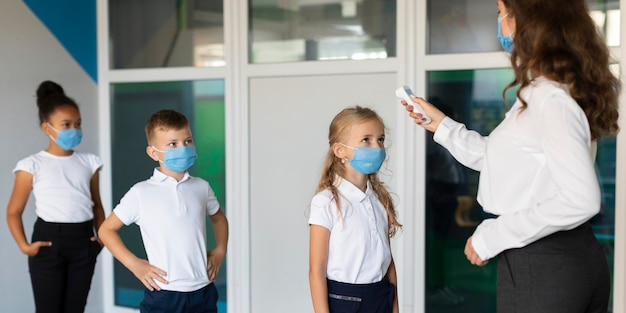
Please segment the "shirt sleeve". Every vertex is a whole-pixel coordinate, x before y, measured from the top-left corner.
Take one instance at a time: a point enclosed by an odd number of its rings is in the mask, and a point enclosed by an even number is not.
[[[334,208],[336,209],[335,206],[331,206],[331,199],[320,195],[316,195],[312,200],[310,210],[309,225],[318,225],[326,228],[332,231],[333,223],[333,216],[330,210]]]
[[[213,215],[217,213],[219,211],[220,205],[214,193],[214,192],[210,186],[207,181],[207,188],[208,192],[207,197],[207,211],[208,215]]]
[[[138,191],[135,185],[123,196],[118,205],[114,208],[113,213],[127,226],[133,223],[137,223],[139,221],[140,213],[140,203]]]
[[[469,130],[462,124],[455,121],[449,117],[445,117],[439,125],[433,137],[433,139],[447,149],[457,161],[465,166],[477,171],[481,170],[487,138],[475,131]]]
[[[93,154],[89,154],[89,159],[88,157],[89,163],[89,165],[92,171],[92,174],[94,174],[98,171],[101,170],[103,165],[101,160],[97,155]]]
[[[27,157],[19,161],[18,162],[12,172],[15,175],[16,172],[21,171],[27,172],[33,175],[36,173],[37,169],[37,164],[35,164],[35,158],[31,157]]]
[[[568,96],[552,95],[543,102],[536,116],[539,138],[544,153],[548,176],[553,181],[555,193],[544,195],[528,209],[502,215],[495,219],[486,220],[478,226],[473,236],[472,243],[477,254],[484,260],[490,259],[504,250],[521,247],[558,231],[572,229],[582,224],[599,212],[601,200],[600,190],[591,153],[591,146],[588,122],[584,114]]]

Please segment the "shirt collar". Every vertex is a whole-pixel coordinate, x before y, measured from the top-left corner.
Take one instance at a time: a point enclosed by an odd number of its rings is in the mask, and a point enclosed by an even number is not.
[[[178,182],[172,177],[161,172],[158,167],[155,167],[153,171],[153,176],[152,174],[151,180],[155,181],[156,182],[165,182],[168,180],[170,180],[176,183],[181,183],[185,181],[190,178],[189,173],[186,171],[182,179]]]
[[[357,187],[349,181],[340,177],[337,177],[337,186],[338,190],[342,196],[346,197],[349,201],[356,201],[360,202],[373,195],[374,194],[373,190],[369,181],[367,183],[366,191],[364,192]]]
[[[532,79],[531,84],[537,86],[535,85],[544,84],[551,84],[563,90],[569,95],[569,88],[566,84],[562,83],[549,79],[544,76],[539,76]]]

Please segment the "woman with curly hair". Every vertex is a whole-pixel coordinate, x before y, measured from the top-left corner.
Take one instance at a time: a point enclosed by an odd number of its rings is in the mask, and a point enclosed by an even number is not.
[[[620,82],[609,69],[610,55],[604,40],[590,16],[586,0],[498,0],[498,37],[504,50],[508,52],[515,77],[505,90],[518,86],[517,99],[500,124],[486,137],[467,129],[421,98],[413,98],[413,103],[402,102],[409,113],[417,103],[433,121],[425,126],[423,116],[417,112],[409,114],[417,124],[434,133],[434,140],[446,148],[461,164],[481,172],[477,199],[485,211],[496,216],[483,221],[466,243],[465,254],[472,264],[482,266],[497,256],[497,309],[499,313],[607,312],[610,294],[610,272],[603,247],[595,237],[588,221],[600,211],[601,197],[599,183],[594,169],[595,145],[600,136],[615,135],[618,131],[618,99],[621,87]]]

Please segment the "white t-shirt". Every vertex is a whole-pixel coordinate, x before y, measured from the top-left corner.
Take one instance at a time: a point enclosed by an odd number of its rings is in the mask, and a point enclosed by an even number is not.
[[[220,206],[208,182],[200,178],[189,176],[187,172],[179,183],[173,178],[155,169],[151,178],[145,181],[137,183],[127,192],[113,211],[126,226],[135,223],[139,226],[149,263],[165,271],[168,284],[156,283],[164,290],[184,292],[195,291],[209,284],[207,272],[206,217],[217,213]]]
[[[341,214],[340,218],[335,201],[330,190],[324,190],[315,195],[311,203],[309,224],[322,226],[330,230],[327,270],[327,278],[336,281],[354,284],[367,284],[381,281],[387,273],[391,260],[391,253],[388,236],[388,218],[386,210],[371,188],[369,181],[365,193],[348,181],[340,178],[338,189],[340,198]]]
[[[528,107],[520,113],[521,101],[517,100],[504,119],[488,137],[484,137],[449,118],[445,118],[436,131],[434,139],[448,149],[460,163],[481,172],[477,199],[485,211],[497,215],[496,219],[486,219],[477,228],[472,239],[473,248],[484,261],[507,249],[523,247],[556,231],[573,229],[588,220],[599,212],[601,202],[599,185],[594,168],[594,154],[588,122],[583,111],[569,94],[567,86],[539,77],[520,94],[527,101]]]
[[[17,171],[27,172],[33,175],[33,187],[32,192],[34,197],[37,216],[47,222],[64,223],[80,223],[93,219],[93,204],[90,188],[90,182],[93,176],[102,166],[100,158],[93,154],[74,151],[73,155],[65,156],[56,156],[45,151],[41,151],[19,161],[13,170],[14,175]]]

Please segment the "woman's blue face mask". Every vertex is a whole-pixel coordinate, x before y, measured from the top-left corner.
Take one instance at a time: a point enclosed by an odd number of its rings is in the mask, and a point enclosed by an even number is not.
[[[507,36],[503,36],[502,31],[501,21],[508,16],[508,13],[501,17],[498,17],[497,22],[497,37],[502,47],[506,52],[511,53],[512,53],[514,45],[513,44],[513,39],[512,34],[511,34]]]

